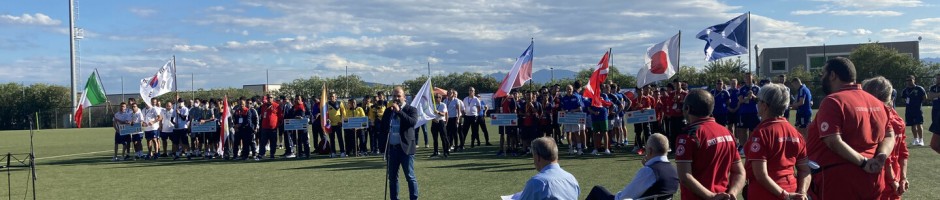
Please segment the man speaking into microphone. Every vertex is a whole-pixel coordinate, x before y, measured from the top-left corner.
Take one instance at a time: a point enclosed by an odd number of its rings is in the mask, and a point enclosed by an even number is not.
[[[380,127],[388,130],[389,136],[387,139],[387,175],[389,183],[390,196],[392,200],[397,200],[399,191],[398,178],[398,173],[400,167],[404,173],[409,189],[409,195],[410,199],[418,199],[418,186],[414,170],[414,155],[416,151],[416,135],[414,127],[417,121],[418,116],[417,109],[407,104],[404,91],[400,86],[394,88],[392,95],[392,102],[386,110],[381,123],[384,127]]]

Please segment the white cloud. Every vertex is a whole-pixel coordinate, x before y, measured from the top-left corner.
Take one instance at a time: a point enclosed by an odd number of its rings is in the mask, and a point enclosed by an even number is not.
[[[223,6],[213,6],[206,9],[208,11],[224,11],[227,9]]]
[[[872,31],[865,29],[859,28],[861,29],[856,29],[852,31],[853,34],[860,35],[868,35],[872,33]]]
[[[923,18],[921,19],[916,19],[911,22],[911,25],[915,27],[919,27],[926,26],[932,24],[936,24],[940,23],[940,18]]]
[[[793,15],[808,15],[825,14],[841,16],[862,16],[873,17],[896,16],[900,16],[904,14],[898,11],[880,10],[837,10],[821,9],[819,10],[798,10],[790,12]]]
[[[30,14],[26,13],[28,14],[23,14],[19,16],[9,15],[0,15],[0,24],[13,24],[28,25],[51,26],[56,26],[62,23],[60,22],[62,21],[53,19],[46,15],[41,13]]]
[[[867,8],[877,8],[900,7],[918,7],[926,5],[922,1],[918,0],[816,0],[816,1],[833,3],[836,5],[844,7]]]
[[[446,54],[455,54],[459,53],[459,51],[452,49],[448,49],[446,52]]]
[[[174,45],[171,49],[172,51],[183,52],[196,52],[213,51],[217,51],[217,49],[216,48],[203,45],[188,45],[182,44],[184,45]]]
[[[185,58],[181,58],[182,61],[183,62],[181,63],[194,65],[200,67],[205,67],[209,66],[209,64],[199,59]]]
[[[156,13],[157,13],[157,11],[153,9],[143,8],[132,8],[128,10],[134,14],[141,17],[148,17]]]

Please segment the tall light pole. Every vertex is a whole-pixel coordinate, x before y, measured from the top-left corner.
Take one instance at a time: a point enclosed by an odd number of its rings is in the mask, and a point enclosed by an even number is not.
[[[74,0],[69,0],[69,29],[70,61],[70,73],[71,85],[70,83],[71,108],[74,112],[76,109],[78,99],[76,91],[77,84],[76,81],[76,69],[77,71],[75,60],[75,30],[73,9],[74,7]]]
[[[755,53],[755,57],[756,65],[755,63],[756,74],[759,78],[760,74],[760,70],[761,60],[759,59],[760,49],[758,45],[756,43],[754,46]]]
[[[551,77],[551,81],[553,82],[555,81],[554,74],[554,68],[552,67],[550,67]]]

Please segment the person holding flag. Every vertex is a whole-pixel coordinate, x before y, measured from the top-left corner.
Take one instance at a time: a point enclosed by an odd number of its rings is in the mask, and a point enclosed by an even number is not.
[[[609,127],[608,120],[608,111],[607,107],[612,106],[612,103],[604,97],[602,89],[607,86],[602,84],[606,81],[608,72],[610,51],[604,53],[604,55],[598,64],[596,69],[592,74],[583,92],[583,96],[591,100],[590,107],[587,109],[592,116],[592,130],[595,134],[592,138],[594,139],[595,149],[591,154],[598,155],[597,149],[601,147],[601,139],[607,136],[607,132]],[[605,154],[610,155],[609,149],[605,149]]]

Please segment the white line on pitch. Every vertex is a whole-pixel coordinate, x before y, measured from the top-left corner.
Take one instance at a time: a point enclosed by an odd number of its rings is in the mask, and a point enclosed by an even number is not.
[[[81,155],[91,154],[102,153],[112,151],[114,150],[106,150],[104,151],[92,152],[75,154],[63,155],[47,157],[44,157],[36,158],[36,160],[49,159],[54,158],[67,157]]]

